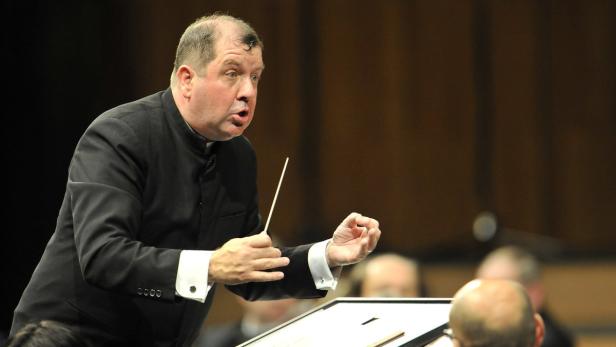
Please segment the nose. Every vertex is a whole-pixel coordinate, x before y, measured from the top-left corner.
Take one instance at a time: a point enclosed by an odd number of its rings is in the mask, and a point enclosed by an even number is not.
[[[256,98],[257,88],[256,84],[253,82],[251,78],[243,78],[238,92],[238,99],[247,102],[251,99]]]

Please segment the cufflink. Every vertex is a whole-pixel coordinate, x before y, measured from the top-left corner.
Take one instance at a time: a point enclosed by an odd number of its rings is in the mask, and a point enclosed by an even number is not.
[[[194,286],[190,286],[189,290],[190,290],[191,293],[195,293],[197,288]]]

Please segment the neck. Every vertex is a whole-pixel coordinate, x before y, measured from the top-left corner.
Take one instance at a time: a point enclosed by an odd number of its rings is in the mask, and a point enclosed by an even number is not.
[[[185,115],[187,111],[187,102],[185,98],[177,86],[172,85],[171,88],[173,99],[182,117],[186,122],[187,120],[185,116]]]
[[[207,145],[211,145],[213,142],[201,134],[191,125],[186,116],[188,109],[186,100],[176,86],[171,86],[171,90],[174,101],[176,105],[181,116],[189,129],[195,134],[200,137],[205,141]]]

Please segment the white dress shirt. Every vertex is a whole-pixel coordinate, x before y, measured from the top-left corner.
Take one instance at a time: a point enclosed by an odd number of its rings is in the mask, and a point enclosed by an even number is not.
[[[208,272],[210,259],[213,251],[193,250],[182,250],[180,255],[177,278],[176,279],[176,294],[185,298],[198,301],[204,303],[212,284],[208,284]],[[341,272],[342,267],[337,267],[331,270],[327,263],[325,251],[326,247],[330,240],[325,240],[311,246],[308,253],[308,264],[316,289],[326,290],[335,289]]]

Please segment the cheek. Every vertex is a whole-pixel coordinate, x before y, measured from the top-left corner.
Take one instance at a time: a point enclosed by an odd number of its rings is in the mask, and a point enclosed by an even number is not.
[[[250,108],[254,110],[255,106],[256,108],[257,100],[257,94],[255,94],[255,96],[249,100],[249,104]]]
[[[214,84],[207,87],[204,96],[209,99],[211,104],[222,104],[229,101],[234,99],[234,93],[232,89],[226,86],[219,84]]]

